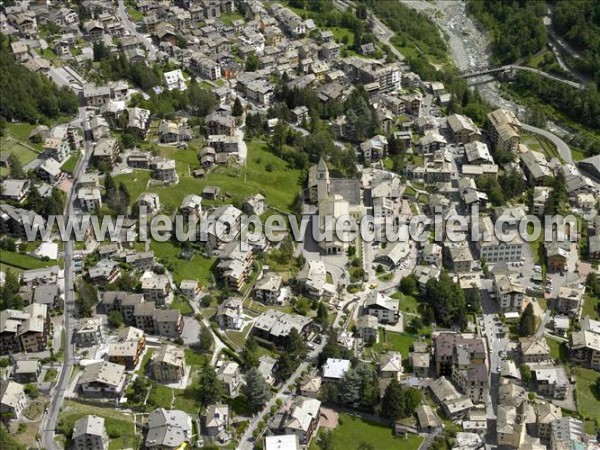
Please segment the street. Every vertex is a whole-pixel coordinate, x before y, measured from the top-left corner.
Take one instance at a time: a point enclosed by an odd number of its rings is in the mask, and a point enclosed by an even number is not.
[[[41,446],[49,450],[61,449],[54,441],[54,436],[59,414],[74,363],[73,352],[73,346],[71,342],[72,334],[77,322],[77,314],[74,295],[73,250],[74,244],[72,238],[64,244],[64,258],[65,262],[64,275],[64,301],[65,305],[63,326],[65,339],[63,344],[64,358],[59,380],[54,390],[51,403],[40,425]],[[76,188],[78,179],[86,170],[92,152],[91,142],[86,139],[90,130],[85,107],[79,107],[79,118],[72,122],[81,124],[85,141],[84,148],[73,173],[73,183],[67,198],[64,215],[68,216],[73,214]]]

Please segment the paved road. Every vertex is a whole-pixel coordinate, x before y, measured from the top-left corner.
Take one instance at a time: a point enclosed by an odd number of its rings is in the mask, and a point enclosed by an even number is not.
[[[266,413],[270,411],[271,406],[275,405],[277,399],[281,399],[285,405],[287,399],[294,395],[290,392],[290,386],[295,383],[295,379],[299,377],[309,364],[309,359],[315,358],[326,344],[326,340],[323,340],[323,342],[315,347],[315,349],[310,352],[307,360],[303,361],[289,379],[267,403],[260,412],[255,415],[250,421],[249,425],[241,439],[237,449],[240,450],[252,450],[254,447],[254,441],[252,434],[258,424]]]
[[[52,402],[40,425],[40,431],[42,447],[52,450],[61,448],[54,442],[54,436],[60,410],[70,377],[71,371],[74,364],[73,349],[71,342],[72,332],[76,324],[76,310],[74,296],[74,278],[72,262],[73,258],[73,241],[70,240],[64,244],[65,266],[64,273],[65,305],[64,322],[65,340],[63,344],[64,354],[63,366],[60,372],[59,381],[52,395]],[[85,172],[91,153],[91,143],[85,140],[82,155],[78,160],[74,173],[74,180],[66,202],[65,213],[67,217],[73,213],[74,194],[78,178]],[[79,118],[72,122],[79,123],[83,126],[84,136],[89,129],[89,123],[86,116],[86,108],[79,108]]]
[[[539,128],[526,124],[522,124],[522,128],[527,131],[540,135],[548,139],[555,145],[560,156],[567,164],[573,164],[572,154],[569,146],[560,138],[554,134],[546,130]]]
[[[133,35],[137,36],[146,48],[147,52],[147,57],[148,61],[153,61],[156,59],[156,55],[157,51],[149,39],[142,34],[138,32],[135,24],[130,20],[125,7],[124,0],[118,0],[118,14],[122,23],[126,30],[128,30],[133,37]]]

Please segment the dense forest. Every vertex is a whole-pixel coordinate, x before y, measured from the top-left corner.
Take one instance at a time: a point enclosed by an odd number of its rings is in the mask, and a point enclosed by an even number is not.
[[[559,0],[554,8],[552,17],[554,29],[575,47],[582,52],[583,58],[574,61],[576,68],[581,71],[592,75],[598,84],[600,84],[600,3],[596,0],[580,0],[576,1],[568,0]]]
[[[547,79],[528,72],[519,72],[512,88],[520,95],[537,99],[553,107],[572,120],[595,130],[600,130],[600,94],[593,86],[589,87],[584,90],[580,90],[566,86],[562,83]],[[600,153],[600,147],[596,144],[587,152],[591,154],[596,154]]]
[[[493,57],[499,64],[508,64],[535,54],[543,49],[546,43],[547,33],[542,19],[547,11],[547,3],[543,0],[470,0],[468,4],[468,10],[483,26],[491,36]]]
[[[7,120],[17,120],[33,123],[46,122],[64,115],[76,115],[79,102],[75,94],[67,88],[58,88],[53,81],[41,74],[32,72],[14,60],[10,47],[10,40],[0,33],[0,93],[0,116]]]

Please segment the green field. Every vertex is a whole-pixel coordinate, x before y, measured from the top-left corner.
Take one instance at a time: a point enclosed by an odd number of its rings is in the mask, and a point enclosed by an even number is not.
[[[596,392],[595,384],[600,376],[600,373],[593,370],[577,367],[574,372],[576,379],[576,399],[577,409],[583,420],[588,419],[600,424],[600,398]]]
[[[582,310],[582,317],[589,316],[593,320],[599,320],[600,316],[598,312],[598,306],[600,303],[600,299],[596,298],[591,294],[587,294],[584,298],[584,302]]]
[[[370,422],[345,414],[340,414],[340,423],[338,427],[333,430],[333,439],[335,444],[335,448],[342,449],[354,449],[362,443],[369,444],[376,449],[391,449],[414,450],[418,449],[423,438],[417,435],[410,435],[406,438],[394,436],[392,428]],[[318,438],[313,438],[309,450],[319,450]]]
[[[138,170],[134,171],[134,175],[128,174],[115,177],[116,183],[123,182],[128,188],[133,203],[142,191],[150,191],[159,194],[165,212],[173,212],[177,210],[185,196],[189,194],[200,194],[205,186],[212,185],[221,186],[224,194],[228,194],[241,200],[246,197],[260,192],[264,195],[271,206],[288,212],[297,193],[301,188],[301,171],[289,169],[286,162],[269,152],[264,141],[255,140],[248,143],[248,158],[244,167],[218,167],[202,178],[193,178],[189,172],[199,167],[195,150],[181,150],[169,148],[159,148],[162,154],[176,160],[177,170],[181,178],[177,185],[169,186],[153,186],[147,190],[147,185],[151,172]]]
[[[178,285],[184,279],[198,280],[201,284],[206,284],[211,281],[211,277],[210,270],[215,261],[215,258],[206,258],[197,252],[191,261],[178,258],[181,250],[173,241],[161,242],[151,241],[150,247],[155,253],[156,258],[161,261],[166,265],[173,265],[173,270],[170,270],[173,275],[175,281]]]
[[[184,349],[185,359],[186,364],[191,366],[202,367],[207,363],[207,356],[188,348]]]
[[[76,153],[70,156],[65,163],[61,166],[62,171],[66,172],[72,175],[74,171],[80,154]]]
[[[410,313],[417,314],[418,310],[419,303],[417,299],[413,296],[404,294],[400,292],[394,293],[391,297],[399,300],[399,310]]]
[[[119,450],[125,448],[138,448],[141,441],[141,434],[136,431],[132,416],[123,414],[117,410],[112,405],[105,407],[86,405],[67,400],[64,404],[63,408],[59,417],[60,428],[64,430],[72,430],[74,423],[83,416],[90,414],[100,416],[105,418],[105,426],[108,434],[114,436],[118,435],[120,437],[110,439],[109,450]]]
[[[194,313],[193,312],[193,310],[188,301],[188,300],[181,297],[178,298],[176,297],[171,305],[171,309],[175,309],[179,310],[182,315],[186,315]]]
[[[0,251],[0,260],[3,264],[24,270],[35,269],[53,266],[54,265],[63,265],[63,261],[43,261],[40,259],[35,258],[31,256],[5,250]]]
[[[7,123],[4,133],[6,135],[0,138],[0,151],[4,154],[15,154],[18,158],[22,165],[26,165],[37,157],[41,151],[41,144],[35,144],[28,142],[28,136],[35,126],[30,124],[22,123]],[[8,168],[2,167],[0,170],[0,176],[7,176],[9,172]]]
[[[234,12],[230,13],[222,14],[218,19],[225,24],[225,25],[230,26],[232,25],[233,21],[243,19],[243,16],[236,12]]]
[[[389,351],[393,351],[400,352],[403,358],[406,359],[410,351],[410,347],[417,339],[417,337],[411,335],[392,332],[379,328],[379,342],[373,345],[373,349],[378,353],[383,353]]]

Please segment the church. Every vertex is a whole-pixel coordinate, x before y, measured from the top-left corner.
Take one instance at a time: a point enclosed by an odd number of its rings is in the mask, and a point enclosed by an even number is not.
[[[337,239],[335,232],[335,219],[345,216],[352,216],[358,223],[365,213],[365,209],[362,200],[361,183],[360,179],[331,178],[325,161],[322,157],[317,164],[309,169],[308,186],[308,202],[318,205],[320,231],[323,233],[333,227],[334,240],[320,240],[319,245],[326,254],[341,254],[347,250],[350,243],[345,239]],[[330,218],[334,219],[331,223],[327,220]]]

